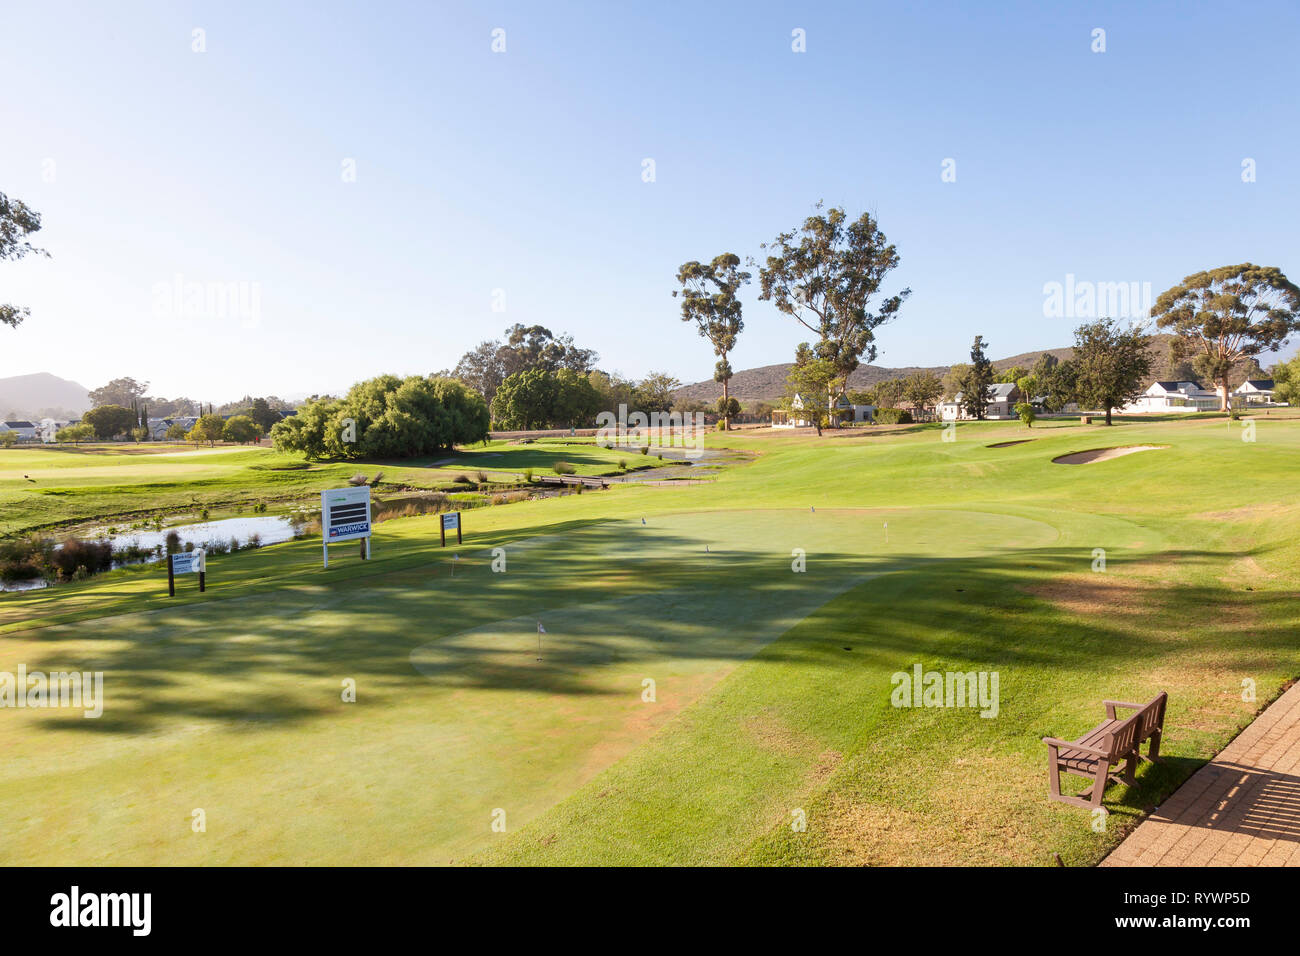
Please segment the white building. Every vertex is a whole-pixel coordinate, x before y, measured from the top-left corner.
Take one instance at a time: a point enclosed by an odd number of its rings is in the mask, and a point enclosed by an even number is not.
[[[1216,390],[1207,390],[1197,381],[1154,381],[1140,397],[1116,410],[1122,414],[1163,413],[1171,412],[1186,413],[1218,410],[1221,404],[1219,394]]]
[[[1015,405],[1021,401],[1020,389],[1013,383],[998,383],[986,387],[985,419],[993,420],[1016,419]],[[974,416],[969,415],[963,404],[964,393],[958,392],[953,399],[943,402],[938,406],[939,418],[944,421],[973,420]]]
[[[1270,379],[1257,379],[1244,381],[1234,392],[1234,396],[1240,396],[1246,405],[1274,405],[1275,383]]]

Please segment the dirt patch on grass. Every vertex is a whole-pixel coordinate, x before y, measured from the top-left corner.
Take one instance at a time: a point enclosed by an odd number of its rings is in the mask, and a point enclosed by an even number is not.
[[[1160,449],[1168,447],[1159,445],[1134,445],[1092,449],[1063,455],[1052,459],[1053,463],[1062,464],[1083,464],[1104,461],[1143,451]]]
[[[792,756],[801,756],[817,749],[818,743],[815,739],[808,735],[790,728],[770,712],[748,716],[742,720],[742,727],[746,734],[765,749]]]
[[[1043,600],[1068,613],[1081,616],[1108,615],[1135,616],[1151,613],[1155,605],[1152,600],[1153,592],[1164,589],[1160,582],[1144,578],[1092,572],[1069,574],[1041,584],[1023,587],[1024,592]]]
[[[995,443],[984,446],[990,448],[1001,448],[1013,446],[1029,442],[1036,439],[1027,438],[1025,439],[1014,440]]]

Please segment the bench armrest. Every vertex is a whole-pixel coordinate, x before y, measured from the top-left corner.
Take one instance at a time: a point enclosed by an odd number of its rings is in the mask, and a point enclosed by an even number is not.
[[[1051,747],[1081,751],[1099,758],[1107,758],[1111,755],[1106,751],[1053,737],[1046,737],[1042,739],[1044,743]]]
[[[1103,705],[1107,707],[1119,707],[1127,709],[1140,709],[1148,705],[1143,704],[1110,700],[1104,700]]]

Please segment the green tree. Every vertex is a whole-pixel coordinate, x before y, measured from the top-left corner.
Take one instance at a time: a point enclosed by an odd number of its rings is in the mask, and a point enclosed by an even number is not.
[[[187,436],[192,441],[199,442],[206,441],[212,444],[223,438],[225,422],[221,416],[213,413],[201,415]]]
[[[1145,390],[1152,360],[1149,351],[1151,337],[1138,326],[1122,327],[1110,318],[1079,326],[1075,331],[1074,357],[1071,364],[1075,370],[1074,394],[1079,403],[1089,408],[1104,408],[1107,426],[1111,424],[1112,409],[1132,401]]]
[[[505,429],[540,429],[585,424],[593,418],[601,405],[601,396],[587,376],[569,368],[551,372],[538,367],[510,375],[498,388],[492,405],[492,417]]]
[[[104,386],[90,390],[89,395],[92,406],[117,405],[129,408],[135,407],[146,394],[149,382],[138,382],[128,376],[112,380]]]
[[[187,436],[187,430],[185,426],[179,423],[173,423],[165,430],[165,438],[175,441],[185,440]]]
[[[738,296],[739,289],[750,280],[752,274],[740,270],[741,259],[731,252],[716,256],[708,265],[692,260],[679,267],[677,278],[682,288],[673,292],[674,297],[682,295],[681,317],[684,322],[695,322],[698,333],[709,341],[719,359],[716,365],[714,379],[722,385],[722,395],[718,408],[727,429],[732,412],[729,397],[729,383],[732,373],[728,357],[735,347],[738,335],[743,331],[742,304]]]
[[[135,413],[129,408],[114,404],[95,407],[83,415],[83,422],[91,426],[96,437],[102,440],[108,440],[127,432],[137,424]]]
[[[1275,364],[1270,371],[1270,375],[1275,384],[1274,400],[1292,405],[1300,404],[1300,353],[1287,362]]]
[[[1300,329],[1300,290],[1277,268],[1244,263],[1195,273],[1159,296],[1151,313],[1158,327],[1175,332],[1179,356],[1193,355],[1195,370],[1219,384],[1221,410],[1227,410],[1230,402],[1229,375],[1237,361],[1282,347],[1290,335]]]
[[[906,379],[900,378],[882,380],[871,389],[871,394],[873,398],[872,404],[879,408],[897,408],[905,398],[907,387]]]
[[[94,437],[94,429],[90,424],[82,422],[68,425],[58,430],[55,436],[57,442],[78,442],[88,440]]]
[[[830,407],[811,397],[825,394],[838,379],[840,373],[833,362],[818,355],[809,343],[801,343],[796,349],[796,359],[786,380],[786,401],[789,408],[796,394],[804,398],[803,414],[812,422],[820,437],[823,427],[830,421]]]
[[[30,254],[49,257],[48,251],[32,246],[27,237],[41,229],[41,216],[21,201],[7,197],[4,193],[0,193],[0,261],[21,259]],[[0,323],[15,328],[30,314],[30,308],[0,303]]]
[[[865,361],[871,363],[878,356],[873,330],[897,316],[902,304],[910,295],[909,288],[883,300],[875,312],[867,308],[887,274],[901,261],[894,246],[889,244],[872,217],[865,213],[850,224],[842,208],[832,208],[822,216],[820,201],[815,208],[820,212],[807,218],[800,228],[779,234],[774,241],[761,247],[772,251],[760,272],[761,300],[768,301],[819,337],[813,347],[816,357],[829,362],[835,373],[824,391],[828,410],[852,373]]]
[[[253,400],[249,409],[248,416],[258,427],[261,434],[267,434],[272,426],[280,420],[280,414],[272,408],[266,399],[260,397]]]
[[[1020,378],[1028,375],[1030,371],[1020,366],[1014,366],[995,373],[994,383],[1007,384],[1016,384]]]
[[[986,354],[986,343],[981,336],[976,335],[970,352],[971,364],[962,380],[963,406],[968,415],[982,421],[986,416],[989,387],[994,383],[992,365]]]
[[[918,372],[910,375],[904,380],[904,399],[920,409],[933,409],[943,395],[943,382],[931,372]]]
[[[963,390],[963,384],[970,372],[971,366],[965,363],[958,363],[953,365],[942,378],[943,395],[944,399],[955,399],[956,395]]]
[[[221,437],[226,441],[242,444],[251,442],[257,439],[262,432],[259,426],[250,416],[240,415],[235,415],[225,421]]]
[[[1059,412],[1070,402],[1075,400],[1074,391],[1076,372],[1073,362],[1063,362],[1050,353],[1042,353],[1036,362],[1030,376],[1033,380],[1035,391],[1044,398],[1044,409],[1050,412]]]
[[[502,428],[511,430],[530,429],[540,429],[550,427],[552,411],[555,404],[556,382],[554,376],[541,369],[531,369],[510,375],[497,389],[492,405],[492,419]]]
[[[681,381],[666,373],[651,372],[636,385],[633,391],[633,405],[639,410],[648,414],[656,412],[667,412],[672,408],[674,391],[681,387]],[[611,409],[615,406],[603,406]]]
[[[482,441],[489,433],[488,409],[481,396],[456,379],[437,377],[383,375],[355,384],[343,398],[322,397],[303,404],[297,413],[273,425],[270,436],[277,450],[299,452],[312,460],[324,458],[405,458],[447,452],[457,445]]]
[[[1028,427],[1032,428],[1033,423],[1036,419],[1036,415],[1034,407],[1030,402],[1025,401],[1018,403],[1015,407],[1015,411],[1022,422]]]

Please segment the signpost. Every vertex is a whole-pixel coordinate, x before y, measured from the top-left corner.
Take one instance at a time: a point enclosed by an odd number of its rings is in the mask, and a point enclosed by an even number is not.
[[[200,592],[204,592],[206,583],[206,558],[204,550],[200,549],[194,551],[173,553],[168,556],[168,582],[169,596],[175,597],[175,576],[179,574],[194,573],[198,574]]]
[[[328,544],[361,538],[361,555],[364,560],[370,558],[371,508],[370,486],[364,486],[322,491],[322,516],[321,521],[323,545],[323,567],[328,568]]]
[[[460,519],[460,513],[455,512],[441,514],[440,531],[441,529],[441,546],[445,547],[447,534],[448,530],[455,530],[456,534],[457,543],[463,543]]]

